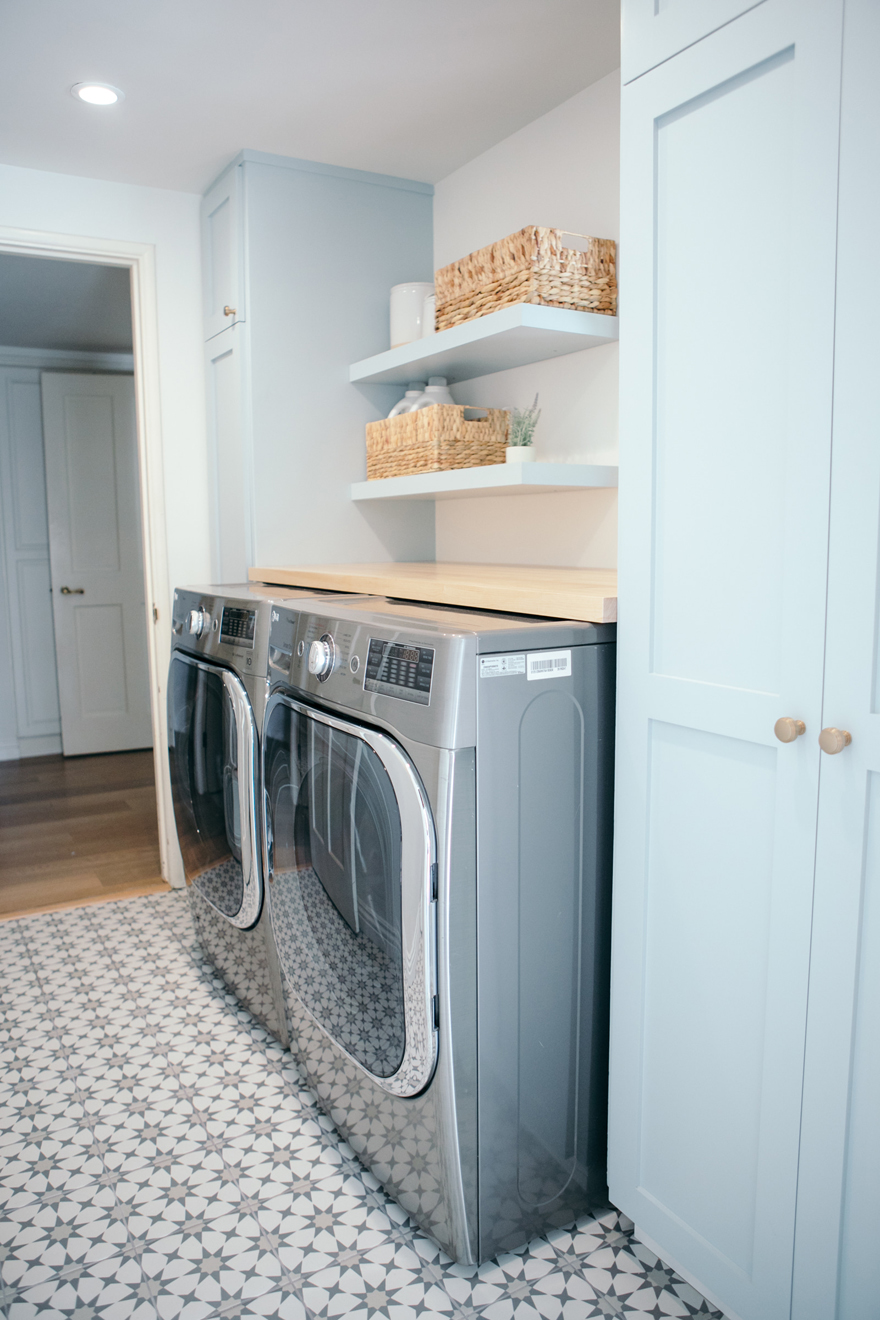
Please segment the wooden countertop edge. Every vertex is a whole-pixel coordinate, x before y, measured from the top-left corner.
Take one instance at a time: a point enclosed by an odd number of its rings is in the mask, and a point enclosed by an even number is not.
[[[397,586],[390,581],[401,566],[389,565],[388,572],[352,571],[343,566],[338,569],[298,567],[293,569],[273,568],[254,568],[249,570],[250,580],[270,585],[350,591],[378,595],[390,595],[439,604],[496,610],[598,623],[609,623],[617,621],[617,596],[607,589],[611,584],[526,581],[481,583],[473,578],[454,576],[454,566],[450,566],[452,580],[445,581],[429,572],[420,581],[414,566],[407,565],[405,574],[397,573]]]

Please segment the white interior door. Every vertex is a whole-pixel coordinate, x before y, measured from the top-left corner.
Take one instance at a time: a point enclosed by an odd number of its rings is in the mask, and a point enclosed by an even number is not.
[[[831,433],[841,5],[830,0],[768,0],[622,89],[622,283],[618,698],[609,1176],[610,1196],[650,1242],[724,1310],[745,1320],[783,1320],[790,1310],[819,774]],[[780,716],[806,722],[806,734],[784,745],[773,733]]]
[[[14,667],[15,700],[19,749],[41,752],[57,751],[60,723],[50,582],[48,534],[39,369],[32,368],[0,368],[0,505],[6,561],[6,589]]]
[[[133,379],[129,376],[43,372],[42,385],[51,571],[63,747],[65,756],[152,747],[141,524]]]

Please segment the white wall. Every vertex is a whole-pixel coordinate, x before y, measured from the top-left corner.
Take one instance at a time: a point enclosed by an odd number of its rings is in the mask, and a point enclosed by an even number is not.
[[[547,225],[597,237],[617,239],[619,226],[619,73],[610,74],[436,184],[434,203],[435,269],[530,224]],[[438,501],[436,508],[436,557],[440,561],[552,564],[607,568],[616,565],[617,491],[599,490],[566,494]],[[454,396],[458,402],[494,407],[525,406],[539,391],[542,414],[535,443],[539,459],[617,463],[618,346],[613,344],[455,385]]]
[[[159,335],[160,398],[167,519],[169,575],[171,586],[210,579],[204,372],[202,360],[202,325],[198,195],[115,183],[0,165],[0,227],[152,244],[155,248]]]

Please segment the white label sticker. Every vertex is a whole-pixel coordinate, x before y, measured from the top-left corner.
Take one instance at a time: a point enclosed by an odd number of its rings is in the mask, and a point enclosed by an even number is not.
[[[480,657],[480,678],[494,678],[509,675],[522,674],[526,672],[526,658],[525,653]]]
[[[528,681],[571,676],[571,650],[562,650],[531,653],[527,656],[527,677]]]

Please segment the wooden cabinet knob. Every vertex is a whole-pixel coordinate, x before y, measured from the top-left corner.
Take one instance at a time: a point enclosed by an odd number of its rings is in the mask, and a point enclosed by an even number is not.
[[[225,305],[223,310],[226,317],[232,316],[236,316],[236,308],[230,307],[229,305]]]
[[[774,733],[778,740],[784,743],[789,743],[794,741],[805,732],[806,727],[804,721],[794,719],[790,717],[782,717],[774,724]]]
[[[839,753],[852,742],[851,734],[845,730],[841,730],[835,727],[826,727],[821,732],[818,739],[820,747],[824,752],[830,755]]]

